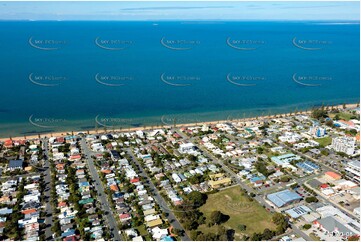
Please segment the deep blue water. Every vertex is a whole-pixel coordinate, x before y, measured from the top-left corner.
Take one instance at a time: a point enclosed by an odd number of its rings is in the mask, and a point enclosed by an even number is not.
[[[249,116],[271,113],[279,113],[297,109],[305,109],[315,105],[359,102],[360,74],[359,24],[339,24],[323,22],[135,22],[80,22],[2,21],[0,25],[0,102],[0,136],[38,133],[60,130],[78,130],[94,128],[97,121],[110,127],[142,126],[151,124],[170,123],[175,116],[178,122],[189,122]],[[98,82],[94,78],[98,74]]]

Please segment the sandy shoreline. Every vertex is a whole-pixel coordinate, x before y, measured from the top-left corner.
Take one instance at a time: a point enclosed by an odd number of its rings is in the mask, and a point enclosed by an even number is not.
[[[207,121],[195,123],[181,124],[176,124],[176,127],[187,127],[206,124],[209,125],[232,121],[233,122],[242,122],[259,119],[259,120],[264,119],[268,119],[283,115],[289,115],[290,112],[286,113],[273,115],[259,116],[250,118],[246,118],[227,120]],[[18,140],[25,139],[30,140],[39,138],[39,135],[41,138],[48,137],[57,137],[62,136],[71,135],[73,131],[64,131],[62,132],[44,133],[44,134],[24,136],[11,137],[14,140]],[[155,126],[149,125],[151,126],[141,127],[128,128],[118,129],[111,129],[107,128],[108,132],[123,132],[131,132],[139,130],[143,130],[156,129],[173,126],[174,125],[161,125]],[[94,134],[101,133],[105,133],[104,128],[99,128],[98,130],[94,130],[74,131],[73,133],[76,134],[81,132],[84,133]],[[358,104],[346,104],[346,108],[356,108]],[[306,111],[301,111],[296,114],[310,114],[311,110]],[[344,105],[335,105],[334,108],[342,109]],[[9,139],[10,137],[4,138],[0,138],[0,141],[4,141]],[[333,106],[325,106],[325,108],[330,108]],[[294,114],[293,112],[290,114]]]

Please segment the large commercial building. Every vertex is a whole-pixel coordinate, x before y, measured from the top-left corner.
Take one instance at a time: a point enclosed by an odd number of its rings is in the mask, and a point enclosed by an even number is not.
[[[288,215],[295,219],[296,218],[297,218],[306,214],[310,213],[312,210],[306,206],[302,205],[302,206],[295,207],[291,209],[285,211]]]
[[[332,216],[329,216],[315,221],[314,224],[316,226],[321,230],[326,233],[330,234],[334,234],[345,239],[355,236],[359,236],[359,234],[357,230],[353,229],[353,228],[336,217]]]
[[[303,198],[298,194],[287,189],[282,191],[270,194],[267,195],[267,199],[269,200],[275,205],[279,208],[299,201]]]
[[[353,181],[358,183],[359,185],[360,183],[360,161],[356,160],[355,160],[347,163],[346,168],[345,167],[347,177],[348,177]]]
[[[297,170],[297,168],[289,163],[294,160],[301,160],[301,157],[297,155],[290,153],[288,154],[281,155],[279,156],[275,156],[271,157],[271,160],[276,164],[284,168],[289,168],[293,170],[293,171]]]
[[[360,231],[359,233],[360,224],[359,222],[345,214],[345,213],[331,205],[320,207],[315,210],[322,218],[317,220],[312,224],[320,229],[326,233],[333,234],[336,236],[333,240],[340,240],[343,238],[347,240],[347,238],[355,235],[359,237]]]
[[[337,152],[342,152],[348,155],[353,155],[355,151],[355,145],[356,141],[355,138],[351,137],[347,137],[345,136],[343,137],[337,137],[332,139],[332,142],[331,147]]]

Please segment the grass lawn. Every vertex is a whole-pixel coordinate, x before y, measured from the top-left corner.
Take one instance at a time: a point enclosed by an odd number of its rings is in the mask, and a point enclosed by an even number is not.
[[[229,220],[223,224],[226,228],[235,230],[235,240],[241,240],[244,233],[250,235],[251,235],[255,232],[262,232],[266,227],[272,230],[276,228],[272,221],[272,214],[265,209],[256,201],[250,202],[246,196],[242,196],[239,185],[231,188],[223,190],[214,194],[209,195],[206,204],[199,208],[201,212],[203,212],[207,219],[206,224],[201,225],[198,229],[204,233],[212,232],[217,234],[218,226],[207,227],[208,219],[213,211],[218,210],[225,214],[230,216]],[[247,226],[246,231],[241,231],[238,227],[241,223]]]
[[[310,233],[309,236],[312,240],[316,241],[320,241],[320,238],[313,233]]]
[[[138,230],[140,235],[142,236],[146,236],[148,233],[144,224],[142,225],[141,225],[135,228],[137,230]]]
[[[323,138],[319,138],[314,140],[319,143],[322,147],[326,147],[326,146],[331,144],[332,140],[332,138],[330,137],[325,137]]]
[[[329,116],[330,118],[334,118],[337,115],[340,117],[338,118],[348,121],[350,120],[352,116],[356,116],[350,113],[342,112],[339,113],[330,113]]]

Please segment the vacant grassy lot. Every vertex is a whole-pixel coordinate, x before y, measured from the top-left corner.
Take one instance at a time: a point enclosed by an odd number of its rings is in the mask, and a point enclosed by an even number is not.
[[[323,138],[319,138],[314,140],[320,144],[320,146],[325,147],[331,144],[332,140],[332,138],[330,137],[325,137]]]
[[[352,116],[354,116],[353,114],[345,112],[341,112],[339,113],[330,113],[329,116],[330,118],[334,118],[337,114],[338,115],[340,119],[346,120],[348,121],[350,120]]]
[[[241,193],[239,185],[208,196],[207,203],[200,208],[200,210],[207,218],[207,223],[198,227],[204,233],[212,232],[217,233],[218,226],[207,227],[208,220],[212,211],[218,210],[225,214],[230,216],[229,220],[223,224],[226,228],[235,230],[235,239],[240,240],[244,234],[252,235],[255,232],[262,232],[266,227],[272,230],[276,227],[272,221],[272,214],[265,209],[256,201],[249,201],[249,199]],[[238,226],[242,224],[246,225],[247,229],[245,231],[241,231]]]

